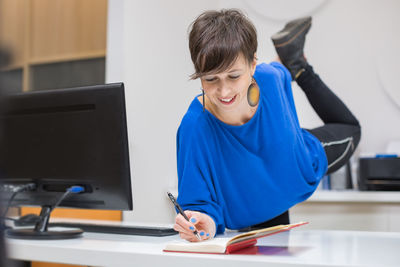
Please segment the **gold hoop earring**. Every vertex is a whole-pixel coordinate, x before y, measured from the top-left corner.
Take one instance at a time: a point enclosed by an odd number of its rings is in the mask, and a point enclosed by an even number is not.
[[[247,93],[247,97],[248,103],[251,107],[256,107],[259,102],[260,94],[259,89],[256,82],[252,76],[252,81],[248,89]]]

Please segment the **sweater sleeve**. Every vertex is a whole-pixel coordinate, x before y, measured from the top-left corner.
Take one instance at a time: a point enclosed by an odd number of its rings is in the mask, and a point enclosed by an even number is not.
[[[177,137],[177,158],[178,180],[178,202],[181,206],[183,210],[192,210],[205,213],[213,219],[216,225],[217,234],[223,233],[225,229],[225,225],[223,217],[222,210],[217,201],[217,196],[213,181],[213,176],[215,172],[213,171],[212,156],[209,152],[208,146],[213,145],[206,139],[204,131],[200,127],[196,127],[192,125],[185,125],[184,120],[178,130]]]
[[[294,120],[295,120],[297,126],[300,128],[300,126],[298,118],[294,101],[291,83],[292,81],[291,75],[287,68],[285,66],[278,62],[272,62],[270,65],[274,67],[277,72],[279,79],[282,84],[283,92],[290,108],[290,111]]]

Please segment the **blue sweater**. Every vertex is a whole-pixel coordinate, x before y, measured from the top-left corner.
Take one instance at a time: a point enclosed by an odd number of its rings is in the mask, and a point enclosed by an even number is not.
[[[318,139],[300,127],[293,99],[290,72],[282,65],[275,62],[257,65],[254,77],[260,89],[260,101],[256,113],[248,122],[240,126],[234,126],[226,124],[207,111],[203,112],[202,105],[196,97],[192,102],[178,129],[177,138],[178,202],[184,210],[193,210],[206,213],[214,219],[217,227],[217,233],[223,233],[225,228],[238,229],[260,223],[278,216],[294,205],[305,200],[312,195],[327,169],[327,159],[322,146]]]

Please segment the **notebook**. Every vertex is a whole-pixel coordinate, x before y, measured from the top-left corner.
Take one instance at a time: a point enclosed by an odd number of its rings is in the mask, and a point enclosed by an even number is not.
[[[287,231],[295,227],[303,225],[308,224],[308,222],[301,222],[292,224],[281,225],[265,228],[244,233],[236,235],[230,238],[228,237],[216,237],[212,239],[199,242],[191,242],[184,240],[179,240],[167,243],[163,251],[168,252],[176,252],[199,253],[225,254],[229,254],[248,247],[255,246],[257,242],[257,239],[282,232]]]

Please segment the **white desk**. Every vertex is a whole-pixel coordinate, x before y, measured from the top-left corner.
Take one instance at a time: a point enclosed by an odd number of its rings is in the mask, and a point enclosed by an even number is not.
[[[320,266],[400,266],[400,233],[366,232],[347,231],[305,230],[295,229],[290,232],[282,233],[259,240],[258,245],[269,246],[270,255],[219,255],[161,252],[166,242],[179,238],[178,236],[160,237],[146,237],[85,233],[83,238],[74,240],[48,241],[7,240],[10,258],[22,260],[28,260],[111,267],[128,266],[160,266],[164,267],[171,266],[176,267],[183,266],[198,267],[211,266],[275,266],[279,267]]]

